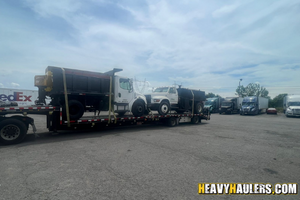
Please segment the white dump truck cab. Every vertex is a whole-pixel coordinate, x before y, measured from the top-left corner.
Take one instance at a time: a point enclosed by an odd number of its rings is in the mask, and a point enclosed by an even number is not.
[[[148,104],[148,108],[150,108],[152,110],[156,110],[160,113],[158,114],[164,115],[168,113],[171,109],[171,107],[173,107],[177,105],[178,103],[178,93],[176,87],[171,87],[167,86],[165,87],[159,87],[154,90],[150,95],[145,95],[147,98]]]
[[[133,89],[133,80],[128,78],[118,76],[114,76],[114,111],[120,115],[124,115],[127,112],[132,112],[134,116],[140,116],[144,115],[147,107],[146,97],[143,95],[137,92]]]
[[[285,97],[283,103],[284,110],[287,117],[296,116],[300,117],[300,95],[289,95]]]
[[[204,91],[188,89],[179,87],[180,88],[172,87],[158,87],[150,94],[145,96],[150,110],[154,110],[158,111],[160,115],[166,115],[170,110],[174,110],[178,113],[188,112],[195,113],[199,114],[203,112],[203,105],[205,100],[206,100]]]

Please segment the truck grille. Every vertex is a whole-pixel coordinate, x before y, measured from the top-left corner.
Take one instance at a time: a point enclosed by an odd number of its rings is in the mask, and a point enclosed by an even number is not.
[[[296,114],[300,114],[300,109],[293,109],[293,113]]]

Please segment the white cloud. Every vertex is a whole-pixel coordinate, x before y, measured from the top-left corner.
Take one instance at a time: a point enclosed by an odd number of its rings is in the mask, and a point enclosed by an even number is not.
[[[278,89],[284,85],[291,86],[299,85],[299,81],[295,74],[300,71],[294,70],[292,74],[287,67],[283,73],[281,67],[299,65],[298,53],[300,44],[298,20],[300,16],[296,9],[297,1],[279,2],[272,3],[264,1],[245,1],[237,3],[231,0],[229,6],[222,2],[208,2],[190,1],[186,2],[162,1],[129,2],[125,1],[84,1],[68,1],[26,0],[24,4],[30,11],[23,9],[15,11],[15,17],[9,14],[10,9],[4,9],[0,18],[0,36],[4,39],[0,48],[0,54],[4,55],[0,62],[1,70],[1,82],[8,86],[13,79],[27,89],[33,89],[33,79],[35,75],[44,73],[45,68],[49,65],[103,72],[115,67],[123,68],[121,75],[143,79],[152,80],[151,84],[156,87],[160,84],[169,85],[175,81],[182,82],[189,87],[204,89],[208,92],[219,92],[234,94],[239,78],[243,78],[243,84],[259,81],[262,85],[270,86],[275,84]],[[287,89],[282,88],[273,93],[283,92]],[[254,67],[244,67],[250,65],[257,65]]]
[[[17,83],[11,82],[11,86],[14,88],[17,88],[21,86]]]
[[[223,17],[223,16],[232,12],[238,7],[238,4],[234,4],[232,5],[227,5],[220,8],[216,10],[212,13],[212,15],[214,18],[218,18]]]

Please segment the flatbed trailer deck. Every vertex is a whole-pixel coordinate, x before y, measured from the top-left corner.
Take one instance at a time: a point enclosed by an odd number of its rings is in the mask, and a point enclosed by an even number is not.
[[[6,144],[12,144],[21,142],[27,133],[30,124],[37,137],[36,130],[33,118],[29,117],[30,114],[45,115],[47,116],[47,127],[49,131],[70,130],[86,128],[86,129],[91,128],[109,126],[137,125],[144,124],[148,124],[160,122],[170,126],[175,126],[183,122],[190,122],[195,124],[199,123],[203,119],[210,120],[210,113],[203,114],[199,114],[183,113],[185,114],[170,113],[166,115],[152,114],[151,113],[147,115],[139,117],[135,117],[131,115],[119,116],[111,115],[89,116],[84,116],[77,120],[72,120],[68,121],[63,118],[63,111],[62,107],[56,106],[31,106],[27,107],[0,107],[0,142]]]

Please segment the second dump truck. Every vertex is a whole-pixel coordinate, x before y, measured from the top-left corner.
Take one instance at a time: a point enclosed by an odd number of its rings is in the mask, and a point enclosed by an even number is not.
[[[205,92],[203,91],[184,88],[178,87],[180,88],[172,87],[157,87],[151,94],[145,95],[147,100],[148,108],[151,110],[159,111],[157,112],[161,115],[169,114],[170,110],[174,110],[178,113],[182,113],[186,111],[191,111],[189,112],[198,114],[203,112],[203,106],[205,99]]]

